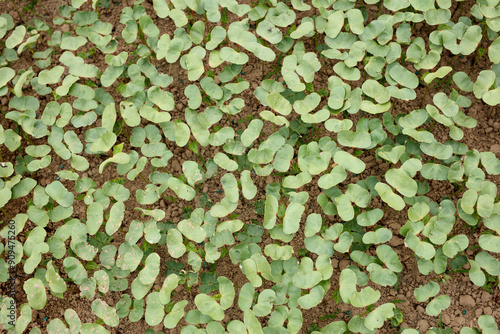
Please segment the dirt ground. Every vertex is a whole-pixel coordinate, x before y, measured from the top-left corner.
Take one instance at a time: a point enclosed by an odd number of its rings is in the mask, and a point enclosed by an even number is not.
[[[499,287],[492,286],[492,294],[471,283],[466,273],[450,272],[446,276],[434,274],[426,276],[419,273],[416,259],[405,245],[399,230],[407,221],[406,211],[398,212],[389,209],[380,223],[392,231],[394,237],[388,242],[398,253],[400,260],[406,259],[398,287],[375,287],[382,292],[382,297],[374,306],[393,301],[404,314],[404,322],[395,329],[388,321],[379,333],[396,333],[401,327],[416,328],[424,333],[431,327],[438,327],[440,318],[428,316],[425,311],[426,303],[417,302],[413,294],[415,288],[439,278],[440,294],[449,295],[453,303],[442,314],[442,324],[451,328],[457,334],[463,326],[476,327],[479,315],[488,314],[500,322]],[[338,289],[338,278],[341,270],[352,263],[348,255],[336,252],[332,258],[334,273],[331,279],[332,288],[318,306],[309,310],[302,310],[304,320],[301,334],[317,325],[321,328],[333,321],[342,320],[348,322],[351,317],[365,311],[343,303],[338,304],[331,298],[334,289]],[[465,112],[479,121],[477,127],[464,130],[463,142],[470,150],[493,151],[500,159],[500,110],[479,101]],[[82,322],[96,323],[97,319],[90,309],[91,301],[80,297],[78,286],[68,281],[68,289],[62,300],[49,294],[46,307],[39,311],[33,310],[33,320],[28,329],[38,326],[44,332],[51,319],[63,319],[64,311],[70,308],[76,310]],[[263,68],[259,60],[250,54],[250,61],[243,66],[244,77],[251,87],[239,96],[245,100],[246,108],[229,121],[225,116],[218,125],[244,129],[247,123],[240,121],[265,109],[252,94],[264,75],[272,70],[272,64],[265,64]],[[220,169],[218,175],[206,181],[194,201],[172,200],[160,200],[150,207],[165,210],[166,219],[176,224],[181,220],[184,208],[189,207],[195,208],[202,192],[215,204],[223,197],[219,180],[223,173]],[[187,106],[187,100],[183,93],[189,82],[186,73],[177,62],[171,68],[164,62],[160,62],[158,72],[171,74],[174,80],[170,90],[175,97],[176,107],[171,113],[173,119],[184,119],[184,110]],[[121,232],[115,233],[113,243],[117,248],[122,242],[132,220],[144,220],[139,211],[132,209],[141,206],[135,199],[136,189],[144,189],[146,182],[138,178],[125,184],[132,196],[125,203],[127,209]],[[481,57],[474,68],[475,53],[456,60],[446,50],[438,66],[453,65],[454,70],[469,73],[473,82],[480,71],[491,66],[486,56]],[[264,199],[266,184],[278,181],[271,177],[259,177],[252,175],[255,184],[258,188],[257,196],[251,201],[241,200],[235,212],[246,223],[263,220],[251,203]],[[80,176],[94,179],[98,188],[109,180],[121,177],[114,168],[107,167],[101,175],[97,170],[105,157],[85,155],[91,167]],[[226,256],[217,261],[214,272],[229,279],[240,289],[248,280],[238,267]],[[167,148],[175,154],[165,169],[174,176],[182,175],[182,163],[195,157],[188,147],[181,148],[166,139]],[[69,163],[54,154],[50,167],[29,175],[42,186],[49,184],[56,177],[51,170],[70,169]],[[120,14],[127,1],[111,1],[109,8],[100,10],[101,20],[117,27],[116,35],[121,36]],[[366,170],[356,178],[360,180],[372,175],[381,177],[390,167],[388,163],[380,163],[366,153],[359,157],[368,164]],[[143,319],[133,323],[125,316],[115,328],[104,326],[112,333],[142,333],[149,327]],[[57,29],[52,22],[60,5],[67,2],[59,1],[38,2],[33,9],[53,27]],[[310,194],[306,213],[320,213],[332,224],[341,220],[325,216],[315,199],[321,192],[314,181],[302,189]],[[394,114],[407,113],[421,107],[425,88],[420,86],[415,100],[395,103]],[[436,201],[455,192],[451,184],[433,181],[427,196]],[[189,300],[186,311],[195,308],[193,300],[200,288],[198,284],[188,291],[181,285],[174,292],[173,301]],[[334,61],[327,59],[315,79],[316,88],[327,88],[328,77],[333,74]],[[9,201],[4,209],[12,216],[26,212],[29,196]],[[451,234],[464,234],[470,237],[470,246],[476,246],[480,231],[473,232],[459,218]],[[16,297],[19,305],[28,301],[22,288],[23,282],[32,277],[23,273],[22,266],[18,264],[16,285],[18,289]],[[10,110],[8,103],[11,92],[0,99],[2,112],[0,123],[5,129],[14,127],[13,122],[4,118],[5,112]],[[33,64],[29,53],[24,51],[20,60],[14,63],[15,71],[33,66],[35,73],[40,70]],[[173,34],[172,20],[155,18],[155,22],[161,33]],[[166,245],[159,245],[156,251],[161,257],[160,273],[166,270],[166,261],[174,259],[167,253]],[[131,294],[129,288],[122,292],[108,292],[103,300],[110,305],[116,305],[123,293]],[[448,138],[448,130],[437,123],[432,129],[435,138],[443,142]],[[86,219],[85,208],[82,201],[75,201],[73,218]],[[10,2],[2,2],[1,12],[10,14],[17,23],[20,19]],[[225,321],[244,318],[238,307],[227,310]],[[296,251],[304,248],[302,229],[290,243]],[[4,146],[0,146],[3,161],[15,161],[17,157]],[[102,70],[106,68],[103,55],[97,52],[91,62]],[[201,147],[200,154],[206,160],[212,158],[219,151]],[[266,124],[261,135],[262,141],[273,133],[272,125]],[[428,31],[420,24],[413,35],[427,38]],[[116,83],[108,89],[117,103],[123,98],[116,91]],[[179,333],[185,321],[181,320],[178,329],[168,330],[158,327],[153,329],[167,333]],[[63,222],[47,225],[48,239]],[[82,140],[85,128],[73,128],[69,124],[65,130],[73,130]],[[263,248],[274,241],[265,233],[260,244]],[[132,148],[122,134],[117,142],[125,142],[124,151],[129,152]],[[467,13],[474,1],[464,1],[462,13]],[[313,40],[304,40],[306,51],[314,50]],[[143,5],[150,14],[154,13],[151,1],[145,1]],[[54,263],[65,278],[61,259],[55,259]],[[8,283],[0,283],[0,294],[7,295]],[[452,3],[453,20],[458,19],[457,2]],[[61,180],[67,189],[74,189],[74,181]],[[376,15],[379,6],[367,6],[370,15]],[[472,259],[478,249],[469,249],[465,255]],[[32,230],[36,225],[28,221],[23,231]],[[426,95],[428,104],[440,88]],[[34,17],[33,13],[23,12],[24,19],[28,21]],[[382,207],[383,203],[374,199],[371,207]],[[500,177],[486,177],[498,186]],[[170,189],[165,192],[166,199],[176,196]],[[316,14],[312,11],[300,13],[299,18]],[[145,177],[152,171],[149,164],[142,173]],[[40,111],[50,101],[42,97]],[[350,117],[353,122],[364,116],[359,113]],[[159,274],[154,288],[159,288],[162,282]],[[187,264],[187,254],[177,260]],[[33,140],[35,144],[42,144],[46,138]],[[117,53],[131,48],[120,45]],[[461,196],[459,192],[451,197],[454,202]],[[17,0],[18,7],[22,8],[26,3]],[[489,42],[485,37],[482,46],[486,48]],[[361,85],[361,81],[352,83],[353,88]],[[46,49],[40,43],[35,51]],[[265,317],[260,320],[264,326],[269,317]],[[137,277],[135,273],[128,278],[130,282]],[[228,16],[230,21],[237,19],[232,14]],[[198,274],[210,271],[208,266]],[[355,177],[343,183],[355,182]],[[0,220],[7,220],[0,212]],[[23,234],[17,240],[24,242]],[[82,8],[91,9],[86,3]],[[25,94],[36,94],[33,90]],[[468,97],[475,100],[471,92]],[[142,127],[147,124],[143,118]],[[327,102],[323,101],[319,108]]]

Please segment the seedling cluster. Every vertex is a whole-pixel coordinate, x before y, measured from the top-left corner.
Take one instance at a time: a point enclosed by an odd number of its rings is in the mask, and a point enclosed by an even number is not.
[[[341,320],[338,311],[326,327],[312,326],[311,333],[375,333],[392,324],[403,334],[418,333],[417,329],[399,327],[407,316],[380,292],[388,287],[398,289],[408,261],[414,261],[427,283],[414,290],[414,299],[424,304],[426,315],[437,318],[451,306],[451,298],[442,292],[437,278],[451,271],[465,273],[473,283],[495,294],[500,283],[500,205],[497,186],[490,177],[500,174],[500,161],[494,153],[467,147],[463,140],[479,122],[467,113],[475,105],[496,107],[500,102],[500,2],[483,0],[473,3],[442,0],[285,0],[255,0],[245,3],[234,0],[169,0],[137,1],[71,0],[50,17],[38,14],[34,8],[46,9],[42,0],[32,1],[27,11],[15,0],[0,7],[13,9],[0,15],[0,97],[4,102],[0,130],[0,207],[4,213],[0,234],[6,241],[12,225],[15,238],[0,244],[0,282],[8,282],[10,266],[21,272],[17,296],[1,296],[0,323],[6,333],[109,333],[127,323],[140,322],[147,332],[203,333],[305,333],[303,314],[323,303],[348,304],[353,313]],[[66,309],[62,315],[33,323],[35,311],[74,294],[89,304],[97,321],[82,323],[78,307]],[[493,316],[483,315],[459,333],[499,333]],[[242,285],[218,273],[223,260],[246,278]],[[455,190],[441,198],[430,197],[433,181],[452,186]],[[389,166],[382,176],[366,165],[370,160]],[[340,269],[332,265],[332,257],[351,259],[350,265]],[[395,215],[402,218],[400,230],[390,229],[386,221]],[[404,239],[404,246],[394,249],[389,241],[396,236]],[[8,306],[16,302],[16,324],[10,320]],[[455,68],[465,58],[471,64],[467,73]],[[120,11],[119,21],[111,22],[107,12]],[[173,204],[184,206],[178,216],[171,216]],[[435,128],[445,129],[445,138],[435,138]],[[410,251],[409,258],[401,259],[401,247]],[[259,219],[250,220],[247,210],[255,211]],[[442,329],[432,327],[428,333],[443,333]]]

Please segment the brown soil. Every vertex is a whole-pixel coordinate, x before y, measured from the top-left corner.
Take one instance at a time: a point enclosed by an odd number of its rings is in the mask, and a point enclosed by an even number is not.
[[[453,303],[442,315],[442,322],[456,333],[464,326],[477,326],[477,318],[483,314],[491,314],[499,322],[500,310],[494,296],[500,291],[494,286],[491,294],[471,283],[466,273],[450,273],[446,280],[435,274],[428,276],[421,275],[411,251],[405,247],[398,230],[407,220],[406,214],[388,209],[381,224],[390,229],[394,235],[389,243],[398,253],[401,260],[407,258],[397,289],[376,287],[382,292],[382,297],[375,306],[397,300],[397,306],[405,316],[401,327],[417,328],[424,332],[429,328],[438,326],[440,317],[429,317],[424,311],[426,304],[417,302],[413,294],[416,287],[427,283],[432,279],[440,279],[441,294],[449,295]],[[331,288],[320,305],[310,310],[303,310],[302,334],[314,324],[322,327],[333,321],[332,315],[336,313],[336,320],[348,321],[354,315],[363,313],[365,309],[358,309],[346,304],[336,304],[331,297],[334,289],[338,289],[338,278],[340,271],[351,263],[348,255],[336,252],[332,258],[334,273],[331,280]],[[479,121],[475,129],[464,129],[464,137],[462,141],[468,148],[480,151],[493,151],[500,158],[500,112],[498,108],[488,106],[479,101],[465,112]],[[76,310],[82,322],[96,323],[97,318],[90,309],[91,301],[80,297],[78,286],[68,282],[68,290],[64,295],[64,299],[57,298],[48,293],[48,302],[43,310],[33,312],[33,320],[27,328],[40,327],[45,334],[47,323],[56,318],[63,319],[64,311],[70,308]],[[250,89],[241,94],[246,106],[244,110],[231,118],[234,124],[225,117],[217,125],[244,129],[247,123],[237,122],[265,109],[252,94],[264,75],[272,70],[271,64],[265,64],[263,69],[260,61],[252,55],[249,62],[243,67],[244,77],[250,84]],[[224,172],[219,169],[219,174],[203,184],[199,195],[191,202],[180,200],[161,200],[150,207],[165,210],[167,219],[175,224],[182,220],[183,209],[189,206],[196,208],[201,192],[205,192],[214,204],[224,196],[216,191],[221,189],[219,181]],[[174,80],[170,91],[175,95],[176,107],[171,113],[173,119],[183,119],[187,101],[183,93],[189,82],[185,71],[177,63],[170,68],[164,63],[159,65],[159,72],[172,74]],[[130,191],[130,199],[125,202],[127,210],[122,226],[123,232],[115,232],[113,244],[119,247],[132,220],[146,221],[134,207],[142,207],[135,198],[136,189],[145,189],[146,182],[138,176],[133,182],[127,181],[126,186]],[[257,196],[251,201],[242,200],[236,212],[241,220],[248,224],[253,220],[262,220],[251,203],[265,198],[265,185],[276,181],[271,177],[263,178],[252,175],[258,190]],[[100,188],[107,180],[121,177],[114,168],[108,167],[99,175],[98,168],[104,158],[83,154],[89,160],[90,168],[80,176],[92,178]],[[231,262],[228,255],[218,260],[215,270],[218,275],[229,278],[239,290],[247,281],[239,267]],[[181,163],[194,157],[188,146],[181,148],[166,140],[167,148],[175,154],[165,170],[175,176],[182,175]],[[109,22],[117,27],[116,35],[121,36],[120,12],[127,2],[112,2],[110,9],[101,9],[101,21]],[[370,175],[382,176],[389,167],[388,163],[379,163],[367,156],[361,156],[367,163],[367,169],[357,177],[346,180],[345,184],[366,178]],[[125,316],[115,328],[104,326],[112,333],[143,333],[148,327],[144,320],[132,323]],[[310,196],[306,213],[320,213],[332,224],[340,219],[325,216],[315,200],[321,190],[315,186],[317,179],[300,190],[308,191]],[[36,12],[50,19],[46,20],[53,28],[52,18],[56,16],[58,7],[66,1],[44,1],[45,9],[39,2],[35,7]],[[186,311],[194,309],[194,298],[199,291],[199,283],[188,291],[181,286],[175,290],[173,300],[177,301],[185,299],[189,301]],[[418,88],[416,100],[396,104],[393,114],[406,113],[421,107],[424,88]],[[431,182],[431,191],[426,195],[435,201],[454,192],[452,185],[437,182]],[[28,301],[22,288],[23,282],[32,277],[23,273],[22,266],[17,265],[16,298],[18,306]],[[327,88],[328,78],[332,73],[333,61],[327,60],[315,77],[316,88]],[[26,212],[29,195],[9,202],[3,209],[12,216]],[[56,177],[48,168],[29,175],[43,187]],[[459,220],[452,234],[463,233],[470,236],[470,246],[477,246],[478,230],[472,236],[466,224]],[[469,72],[476,53],[459,59],[453,70]],[[15,70],[26,69],[32,66],[36,73],[39,69],[33,65],[28,52],[24,52],[21,59],[13,64]],[[155,23],[162,33],[172,34],[174,25],[170,19],[156,19]],[[174,259],[168,254],[165,245],[160,245],[156,251],[161,257],[160,273],[166,271],[166,261]],[[103,299],[110,305],[115,305],[123,293],[131,294],[129,287],[125,292],[108,292]],[[470,73],[473,81],[480,70],[492,66],[484,55]],[[438,124],[431,130],[435,137],[443,143],[448,137],[448,130]],[[86,210],[82,201],[75,201],[73,218],[86,219]],[[55,171],[68,167],[69,163],[54,154],[50,168]],[[10,2],[2,2],[2,11],[11,15],[17,23],[21,20]],[[228,309],[225,321],[243,319],[242,313],[237,307]],[[304,248],[302,229],[291,242],[295,252]],[[15,161],[17,155],[0,145],[3,161]],[[97,52],[92,62],[102,70],[106,68],[103,55]],[[201,147],[201,154],[205,160],[212,158],[218,151]],[[262,141],[273,133],[273,128],[268,121],[261,135]],[[23,234],[33,229],[36,225],[28,221],[18,240],[22,243],[25,238]],[[438,66],[450,65],[453,56],[446,52]],[[8,101],[12,94],[1,98],[2,112],[9,111]],[[379,333],[395,333],[398,329],[386,323]],[[47,226],[47,239],[63,222],[59,222]],[[116,92],[116,83],[108,89],[117,103],[122,97]],[[161,325],[153,329],[167,333],[179,333],[183,319],[176,330],[164,330]],[[274,241],[265,233],[260,244],[263,248]],[[14,123],[2,117],[0,123],[6,129],[14,127]],[[84,129],[76,129],[68,125],[65,130],[73,130],[83,141]],[[123,134],[117,142],[125,142],[124,151],[129,152],[131,148]],[[314,50],[313,40],[303,39],[307,50]],[[0,294],[6,295],[9,287],[6,283],[0,283]],[[421,27],[415,34],[426,39],[428,32]],[[65,278],[61,259],[53,262]],[[74,181],[60,180],[69,189],[74,189]],[[150,1],[142,4],[150,14],[154,13]],[[370,15],[377,15],[378,6],[368,6]],[[465,14],[474,2],[467,1],[463,3]],[[33,19],[33,13],[23,12],[24,20]],[[383,207],[383,203],[374,199],[371,207]],[[498,185],[500,176],[486,178]],[[168,189],[164,194],[167,199],[176,195]],[[299,18],[315,14],[312,10],[300,14]],[[354,123],[363,116],[359,113],[351,117]],[[145,177],[152,171],[149,165],[142,173]],[[41,111],[49,100],[41,99]],[[0,230],[6,225],[6,217],[1,216],[4,223],[0,224]],[[161,287],[160,274],[154,288]],[[471,259],[476,252],[468,250],[467,255]],[[44,142],[44,138],[33,141],[36,145]],[[38,45],[36,51],[44,51],[44,46]],[[352,84],[353,88],[362,85],[360,81]],[[229,14],[229,22],[238,18]],[[430,102],[433,94],[428,94],[426,102]],[[17,0],[18,8],[26,5]],[[489,41],[483,40],[483,47],[487,47]],[[210,271],[208,266],[198,274]],[[186,255],[179,259],[186,264]],[[456,202],[460,194],[451,197]],[[27,90],[25,94],[37,94]],[[130,283],[137,275],[131,275]],[[263,317],[263,325],[269,317]],[[87,4],[81,8],[91,9]],[[456,11],[453,20],[459,17]],[[130,48],[124,47],[116,53]]]

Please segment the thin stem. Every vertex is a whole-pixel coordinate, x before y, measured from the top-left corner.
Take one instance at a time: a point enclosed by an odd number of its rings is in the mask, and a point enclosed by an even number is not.
[[[479,46],[476,50],[476,55],[474,63],[469,69],[469,76],[472,72],[472,69],[475,68],[476,65],[480,57],[481,59],[482,55],[480,55],[480,48]],[[487,30],[485,25],[482,28],[481,39],[479,43],[480,46],[481,44],[481,43]],[[484,55],[484,50],[483,53]]]
[[[120,134],[123,134],[127,139],[129,143],[130,141],[130,137],[126,132],[125,130],[124,132],[124,125],[122,125]]]
[[[492,106],[491,105],[490,110],[488,113],[488,119],[491,119],[495,112],[495,108]]]
[[[141,172],[140,174],[139,172],[139,176],[143,179],[146,184],[148,184],[148,182],[144,177]]]
[[[18,15],[25,25],[27,25],[26,20],[25,22],[24,18],[19,11],[17,6],[14,0],[11,0],[12,4],[13,4],[14,8]]]
[[[409,259],[413,257],[413,254],[410,255],[406,257],[406,258],[401,261],[403,263],[404,263],[409,260]]]
[[[431,126],[429,130],[429,132],[432,132],[433,130],[433,128],[435,124],[435,119],[433,119],[432,122]]]
[[[274,72],[271,72],[264,76],[263,80],[264,80],[270,77],[274,74],[277,74],[278,76],[277,78],[278,80],[279,76],[277,71],[272,71]]]
[[[454,67],[454,63],[458,57],[460,55],[459,54],[455,55],[451,60],[450,62],[451,64],[452,69]]]
[[[39,36],[41,40],[44,45],[44,46],[48,47],[48,45],[45,40],[44,41],[43,35],[39,34],[41,35]]]
[[[71,24],[72,23],[66,22],[66,25],[67,23],[70,29],[73,33],[74,35],[78,35],[76,32],[76,31]]]
[[[50,164],[47,166],[51,171],[52,173],[58,175],[56,173]]]
[[[264,61],[261,61],[261,65],[262,77],[264,77]]]
[[[153,62],[155,66],[157,65],[156,60],[156,55],[155,53],[148,44],[143,33],[142,29],[140,27],[139,30],[139,36],[140,38],[143,42],[146,47],[150,50],[152,59],[153,59],[152,64]]]
[[[200,152],[198,152],[198,156],[201,161],[204,167],[206,165],[206,161],[205,160],[202,156]]]
[[[314,134],[316,138],[316,141],[319,141],[319,130],[317,126],[315,125],[317,124],[312,125],[314,126]]]
[[[28,134],[22,129],[21,131],[23,131],[23,135],[24,139],[28,140],[31,145],[34,145],[31,139],[30,139]]]
[[[44,5],[42,1],[41,0],[37,2],[40,4],[47,14],[48,15],[50,15],[50,13]]]
[[[467,108],[467,109],[471,109],[476,103],[477,101],[478,103],[479,99],[477,99],[468,107]]]
[[[12,217],[2,208],[0,208],[4,214],[8,217],[9,220],[12,220]]]
[[[164,194],[162,193],[161,195],[165,202],[166,205],[168,202],[168,201]]]
[[[477,64],[479,57],[480,56],[476,53],[475,61],[474,62],[471,68],[471,69],[475,67]]]
[[[34,51],[28,43],[26,46],[31,52],[32,54],[36,53]]]
[[[171,72],[172,63],[169,64],[168,76],[170,76]],[[170,92],[171,91],[171,87],[170,89],[171,84],[169,84],[167,88]]]
[[[464,189],[466,182],[464,181],[459,188],[460,189],[457,189],[453,194],[452,193],[450,197],[452,197],[459,193]]]
[[[280,52],[280,54],[277,59],[277,64],[276,68],[277,68],[281,65],[281,61],[283,56],[283,52]]]
[[[383,210],[384,214],[385,214],[385,213],[388,208],[388,204],[386,204]]]
[[[226,25],[226,19],[227,17],[226,12],[226,8],[223,8],[222,11],[222,15],[221,22],[223,26],[224,29],[227,30]],[[227,39],[227,35],[226,33],[226,37]]]
[[[432,82],[431,84],[427,85],[424,95],[422,99],[421,109],[422,108],[423,108],[425,104],[425,99],[431,86],[433,86]]]

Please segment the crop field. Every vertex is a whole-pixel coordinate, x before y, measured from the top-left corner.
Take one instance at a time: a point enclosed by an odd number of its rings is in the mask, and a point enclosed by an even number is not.
[[[344,333],[459,334],[499,334],[500,309],[500,0],[243,0],[0,0],[0,334],[33,334],[202,334],[340,334]]]

